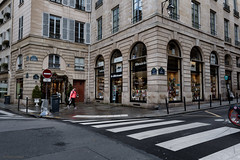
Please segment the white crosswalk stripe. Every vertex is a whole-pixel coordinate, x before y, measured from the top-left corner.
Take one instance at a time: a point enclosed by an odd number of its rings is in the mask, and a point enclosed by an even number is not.
[[[156,144],[156,146],[162,147],[173,151],[176,151],[189,147],[205,142],[219,138],[232,134],[236,133],[240,131],[240,129],[233,128],[227,127],[222,127],[220,128],[219,128],[194,134],[187,136],[179,138]]]
[[[184,121],[175,120],[171,120],[173,121],[161,122],[153,123],[143,124],[131,126],[123,127],[108,129],[106,130],[108,131],[116,133],[121,132],[133,130],[145,128],[152,127],[160,126],[169,124],[173,124],[182,122]]]
[[[11,113],[6,111],[0,110],[1,115],[0,116],[0,120],[23,120],[30,119],[34,119],[36,118],[31,118],[25,117]]]
[[[136,121],[126,122],[117,123],[109,124],[98,125],[94,125],[91,127],[98,128],[103,128],[117,126],[126,125],[133,124],[142,123],[149,122],[162,121],[162,119],[151,119],[149,120]]]
[[[138,133],[134,134],[128,135],[128,137],[132,137],[132,138],[140,140],[153,137],[162,135],[184,130],[191,129],[204,126],[210,125],[211,124],[201,123],[196,122],[196,123],[187,124],[183,125],[173,126],[175,127],[170,127],[159,129],[152,130]],[[175,122],[176,123],[179,121]]]
[[[239,144],[232,146],[223,150],[219,151],[215,153],[199,159],[200,160],[239,160],[240,158],[240,144]]]
[[[81,123],[79,124],[85,125],[89,125],[100,124],[111,123],[120,122],[124,122],[133,121],[140,120],[140,119],[127,119],[123,120],[118,120],[104,121],[91,122],[87,123]],[[142,118],[141,121],[142,120],[143,120]]]

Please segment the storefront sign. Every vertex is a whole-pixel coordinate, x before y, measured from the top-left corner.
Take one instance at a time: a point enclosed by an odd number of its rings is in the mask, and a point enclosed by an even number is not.
[[[156,68],[152,68],[151,73],[151,75],[157,75],[157,69]]]
[[[165,75],[165,71],[161,66],[158,71],[158,74],[161,75]]]
[[[116,75],[111,75],[111,78],[122,77],[122,74],[118,74]]]
[[[116,57],[118,58],[114,58],[114,63],[121,62],[122,62],[122,57]]]
[[[139,63],[135,63],[135,66],[139,66],[144,65],[147,63],[145,62],[141,62]]]
[[[30,61],[38,61],[38,58],[35,56],[31,56],[30,59]]]
[[[39,77],[36,73],[33,77],[33,79],[39,79]]]
[[[51,79],[49,78],[45,78],[44,77],[43,82],[51,82]]]
[[[98,62],[98,67],[104,66],[104,62],[102,61],[103,62]]]

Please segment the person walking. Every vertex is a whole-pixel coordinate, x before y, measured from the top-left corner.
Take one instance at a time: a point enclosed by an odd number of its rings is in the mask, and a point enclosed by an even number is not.
[[[74,109],[78,109],[77,108],[75,105],[75,98],[77,97],[77,93],[76,92],[74,87],[70,94],[69,100],[70,102],[69,107],[69,109],[72,103],[74,107]]]

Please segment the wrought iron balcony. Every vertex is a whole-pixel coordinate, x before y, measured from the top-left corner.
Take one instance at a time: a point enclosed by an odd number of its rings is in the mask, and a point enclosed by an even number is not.
[[[77,37],[75,37],[75,42],[80,43],[84,43],[84,39]]]
[[[231,38],[230,38],[227,36],[225,36],[225,42],[231,43]]]
[[[95,9],[97,9],[101,6],[103,5],[103,0],[98,0],[95,4]]]
[[[201,25],[197,22],[192,21],[192,26],[195,28],[200,29],[201,27]]]
[[[54,33],[50,32],[49,35],[50,38],[59,39],[60,39],[60,34],[58,33]]]
[[[180,15],[179,15],[175,13],[171,13],[169,16],[171,19],[178,20],[180,19]]]
[[[239,18],[239,12],[238,11],[234,9],[234,16],[237,18]]]
[[[217,33],[215,29],[211,29],[211,34],[215,36],[216,34],[217,36]]]
[[[132,18],[132,22],[133,24],[142,20],[142,14],[141,13]]]
[[[223,3],[224,7],[223,5],[223,9],[227,12],[230,13],[230,7],[227,3]]]

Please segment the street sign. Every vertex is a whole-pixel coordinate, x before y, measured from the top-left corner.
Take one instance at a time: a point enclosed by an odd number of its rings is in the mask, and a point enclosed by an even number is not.
[[[42,74],[44,78],[51,78],[52,76],[51,70],[47,69],[45,69]]]
[[[51,82],[51,79],[49,78],[45,78],[44,77],[43,82]]]

